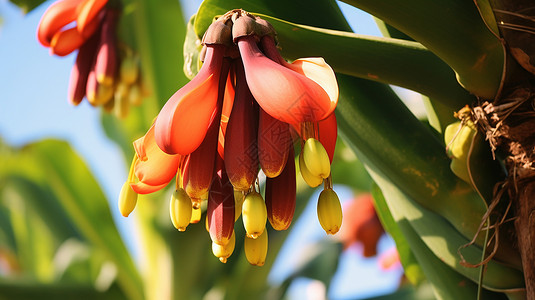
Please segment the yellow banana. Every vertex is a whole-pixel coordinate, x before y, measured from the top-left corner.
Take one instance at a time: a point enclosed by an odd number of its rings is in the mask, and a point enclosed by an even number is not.
[[[235,240],[236,240],[234,231],[233,231],[229,241],[225,246],[220,245],[214,242],[212,242],[212,251],[215,256],[219,258],[219,259],[222,263],[226,263],[228,258],[230,257],[234,250],[235,246]]]
[[[118,207],[119,205],[119,210],[124,217],[128,217],[128,216],[134,209],[137,203],[137,199],[138,195],[130,186],[129,182],[125,182],[122,187],[120,193]]]
[[[299,167],[301,175],[304,180],[309,186],[313,188],[319,186],[322,182],[323,184],[323,178],[320,176],[318,176],[311,174],[306,165],[304,161],[303,154],[303,150],[299,156]]]
[[[120,66],[120,81],[125,83],[128,84],[134,84],[137,80],[139,72],[138,61],[138,59],[129,51],[126,55],[122,60]]]
[[[258,238],[254,239],[247,237],[245,237],[244,243],[244,247],[247,260],[251,265],[262,266],[264,265],[267,254],[268,246],[268,234],[266,229]]]
[[[130,91],[130,87],[126,84],[122,82],[120,82],[116,87],[114,95],[114,112],[117,117],[121,119],[123,119],[127,116],[129,112],[129,108],[128,97]]]
[[[181,187],[173,192],[170,202],[170,214],[171,220],[175,228],[176,228],[180,231],[185,231],[190,222],[192,215],[192,202],[190,198]]]
[[[322,227],[326,232],[328,234],[336,234],[339,230],[341,226],[342,222],[342,211],[340,202],[338,197],[336,193],[331,189],[326,189],[322,191],[319,197],[317,205],[317,212],[319,221]]]
[[[330,174],[330,160],[326,150],[321,143],[321,142],[314,138],[310,138],[306,140],[302,151],[303,155],[303,160],[307,168],[312,175],[318,176],[323,178],[327,178]]]
[[[260,194],[253,191],[246,196],[243,202],[242,209],[242,218],[246,232],[247,236],[255,239],[263,233],[264,231],[267,219],[267,211],[266,206],[264,200]]]
[[[128,102],[133,105],[137,106],[141,105],[143,98],[143,96],[139,85],[138,84],[134,84],[130,86],[130,90],[128,96]]]

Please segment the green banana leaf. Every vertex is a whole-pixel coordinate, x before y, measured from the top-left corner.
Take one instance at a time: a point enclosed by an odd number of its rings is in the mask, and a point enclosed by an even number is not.
[[[409,280],[414,285],[420,285],[426,278],[407,240],[404,236],[398,225],[396,223],[384,199],[384,197],[379,187],[375,183],[372,189],[372,193],[374,200],[374,206],[382,224],[385,229],[391,236],[395,242],[405,274]]]
[[[445,1],[410,0],[401,2],[394,0],[377,2],[372,0],[343,0],[347,3],[370,13],[398,29],[422,44],[442,59],[455,70],[459,81],[464,88],[477,96],[487,99],[494,99],[500,86],[504,67],[505,51],[500,41],[487,27],[481,17],[474,2],[461,0]]]
[[[432,145],[437,142],[432,134],[416,120],[409,122],[410,112],[403,113],[404,107],[392,100],[386,105],[381,105],[380,101],[385,100],[384,92],[382,100],[369,96],[382,89],[362,80],[339,75],[341,98],[338,108],[339,116],[338,120],[343,138],[367,167],[374,180],[384,192],[393,216],[397,220],[402,217],[394,214],[406,213],[402,216],[408,220],[429,248],[448,265],[474,280],[478,278],[477,269],[468,269],[460,266],[457,249],[468,242],[472,237],[486,209],[483,200],[476,196],[471,196],[470,188],[462,188],[463,183],[452,174],[448,166],[449,161],[446,157],[440,144],[433,150]],[[511,268],[499,269],[504,266],[494,263],[496,272],[508,272],[511,282],[487,282],[486,286],[497,289],[510,289],[522,287],[523,281],[521,272]],[[477,262],[481,256],[480,248],[473,246],[463,249],[463,254],[472,262]],[[502,255],[499,259],[508,259],[507,255]],[[439,235],[449,233],[444,239]],[[499,280],[488,275],[488,279]],[[443,158],[445,165],[441,166]]]
[[[21,9],[25,14],[28,13],[34,9],[38,6],[46,1],[47,0],[8,0],[12,3],[16,5],[21,8]]]
[[[476,298],[477,292],[477,285],[454,271],[433,253],[421,239],[419,235],[413,228],[408,220],[403,218],[396,218],[394,224],[389,223],[390,226],[403,233],[403,236],[410,246],[412,252],[416,258],[432,286],[436,296],[439,299],[472,299]],[[373,194],[375,202],[381,214],[390,218],[394,219],[390,212],[392,208],[385,199],[381,191],[376,189]],[[491,299],[498,299],[494,295]],[[488,297],[491,292],[486,292]]]
[[[470,241],[478,230],[478,226],[487,209],[485,201],[467,184],[455,176],[449,168],[450,160],[446,155],[445,146],[430,129],[415,118],[399,100],[395,94],[376,83],[339,74],[340,98],[337,109],[338,123],[340,134],[348,145],[363,154],[358,158],[366,164],[378,170],[410,197],[426,208],[444,217],[461,233]],[[518,253],[506,243],[502,247],[503,252],[497,255],[498,259],[516,265]],[[483,237],[479,237],[476,242],[481,246]],[[481,173],[480,176],[494,176],[493,174]]]
[[[261,1],[233,0],[208,0],[203,1],[197,12],[197,18],[195,22],[195,31],[200,38],[216,16],[222,15],[230,10],[240,8],[250,12],[268,15],[300,24],[325,28],[329,29],[350,31],[351,30],[337,4],[334,0],[315,1],[297,0],[289,2],[283,0]]]
[[[396,187],[385,179],[384,176],[369,169],[371,176],[379,186],[385,195],[385,200],[393,217],[398,224],[402,222],[410,225],[421,241],[444,263],[475,283],[479,281],[479,268],[474,268],[465,267],[460,264],[460,257],[458,253],[458,249],[469,242],[444,219],[440,216],[433,213],[420,206],[404,194]],[[488,289],[499,291],[509,291],[523,288],[524,284],[523,274],[518,270],[513,269],[491,260],[486,267],[485,275],[483,279],[483,286]],[[476,247],[468,247],[462,250],[462,253],[467,260],[472,263],[480,261],[482,250]],[[426,275],[431,276],[426,271]]]
[[[50,195],[54,195],[57,207],[31,204],[39,199],[28,197],[30,193],[40,191],[31,189],[20,180],[14,182],[24,188],[18,188],[19,197],[28,198],[28,204],[46,218],[52,218],[40,210],[58,211],[58,222],[65,217],[61,217],[62,213],[68,218],[67,226],[71,225],[76,232],[93,247],[101,250],[106,260],[114,263],[117,268],[117,280],[122,290],[132,299],[139,299],[142,294],[142,287],[138,273],[129,254],[118,233],[110,213],[108,204],[100,188],[85,164],[67,143],[54,140],[45,140],[27,146],[16,151],[3,146],[0,155],[0,175],[1,183],[14,178],[22,178],[33,183],[42,190],[49,191]],[[23,249],[42,249],[30,245],[23,245]],[[44,198],[39,200],[47,201],[47,193],[43,193]],[[29,221],[43,219],[40,218],[28,218]],[[16,216],[14,223],[23,216]],[[48,228],[41,224],[42,231]],[[60,236],[67,234],[60,231]],[[35,238],[35,242],[42,241]],[[50,226],[55,226],[53,221]],[[41,232],[36,230],[36,235]],[[44,243],[43,249],[47,249]]]
[[[21,283],[10,283],[0,282],[0,300],[23,300],[46,299],[59,299],[102,300],[118,300],[127,299],[117,285],[114,285],[106,291],[102,292],[97,291],[90,285],[43,284],[29,283],[19,284]]]

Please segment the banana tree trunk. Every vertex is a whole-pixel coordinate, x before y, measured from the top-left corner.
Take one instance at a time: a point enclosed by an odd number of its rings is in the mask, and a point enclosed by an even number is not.
[[[514,209],[515,222],[514,222],[519,251],[521,255],[524,274],[525,278],[527,299],[535,299],[535,150],[535,101],[535,27],[535,3],[531,0],[490,0],[498,27],[508,54],[502,91],[499,97],[487,109],[487,116],[492,124],[493,131],[487,131],[491,144],[498,145],[500,149],[505,150],[506,156],[505,160],[509,175],[508,186],[509,193]]]
[[[535,299],[535,200],[535,182],[533,179],[535,174],[532,170],[529,175],[532,179],[525,183],[518,186],[519,190],[516,210],[518,218],[515,221],[515,226],[517,233],[519,246],[523,264],[528,299]]]

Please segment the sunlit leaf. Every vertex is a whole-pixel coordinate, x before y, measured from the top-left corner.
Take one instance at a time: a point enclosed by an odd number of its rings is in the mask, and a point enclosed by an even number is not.
[[[376,211],[386,231],[391,235],[395,242],[405,274],[413,285],[419,285],[424,281],[426,277],[418,263],[409,243],[407,241],[398,225],[396,223],[392,216],[388,206],[385,201],[382,193],[378,186],[375,184],[372,190]]]
[[[214,16],[222,15],[230,10],[240,8],[245,10],[251,12],[273,16],[296,23],[338,30],[351,30],[340,10],[336,1],[331,0],[310,2],[305,0],[287,1],[282,0],[260,1],[234,0],[207,0],[202,3],[198,11],[195,23],[195,30],[198,36],[201,37],[213,20]]]
[[[477,276],[477,272],[459,266],[457,249],[470,241],[477,231],[477,227],[486,209],[486,204],[472,189],[455,176],[449,168],[449,160],[446,155],[442,143],[424,126],[392,95],[388,98],[384,88],[372,83],[340,75],[339,80],[342,100],[337,108],[340,131],[346,143],[356,151],[358,157],[367,167],[373,178],[379,185],[383,191],[387,200],[392,197],[383,185],[389,184],[393,189],[397,188],[417,205],[412,210],[415,218],[421,208],[433,215],[441,216],[434,227],[422,225],[425,232],[417,232],[423,236],[441,232],[437,226],[443,224],[444,228],[454,227],[456,233],[447,244],[450,248],[437,244],[433,251],[444,251],[442,259],[459,271],[465,271],[467,276]],[[518,256],[514,250],[504,250],[503,254],[495,256],[497,259],[515,263]],[[481,250],[474,246],[467,248],[463,254],[472,257],[471,263],[480,259]],[[510,275],[509,287],[514,286],[518,275]],[[494,283],[506,289],[507,284]],[[511,274],[515,274],[515,269],[510,269]],[[392,214],[396,218],[392,207],[390,207]],[[377,97],[379,90],[383,96]]]
[[[494,99],[501,82],[505,57],[504,50],[501,43],[485,25],[473,1],[458,0],[445,2],[437,1],[413,0],[400,2],[395,0],[378,2],[373,0],[344,0],[344,2],[359,8],[383,20],[421,43],[452,67],[456,72],[460,83],[469,91],[474,94],[487,99]]]
[[[91,244],[105,253],[106,258],[114,262],[118,269],[118,281],[122,288],[135,300],[143,294],[137,271],[112,219],[108,204],[98,184],[93,177],[85,164],[75,152],[69,147],[67,143],[53,140],[45,140],[25,147],[17,151],[10,150],[5,148],[0,153],[0,163],[3,167],[0,171],[0,178],[14,175],[22,177],[50,190],[78,232]]]

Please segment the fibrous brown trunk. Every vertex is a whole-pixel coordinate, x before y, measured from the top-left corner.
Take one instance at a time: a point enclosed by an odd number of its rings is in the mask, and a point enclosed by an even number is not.
[[[533,177],[524,184],[519,184],[516,205],[516,210],[517,218],[515,221],[515,226],[517,234],[520,252],[524,269],[524,273],[528,299],[535,299],[535,287],[533,283],[535,283],[535,254],[535,184],[534,177]],[[535,176],[535,172],[531,172],[531,176]]]
[[[491,103],[483,103],[482,108],[487,113],[486,120],[491,125],[486,128],[491,147],[497,147],[502,153],[508,173],[508,188],[509,196],[513,204],[515,230],[525,278],[527,299],[535,299],[535,2],[531,0],[490,0],[507,54],[506,61],[505,75],[503,79],[501,94]]]

